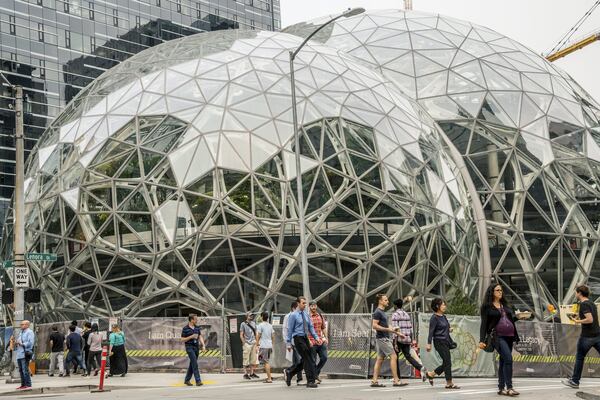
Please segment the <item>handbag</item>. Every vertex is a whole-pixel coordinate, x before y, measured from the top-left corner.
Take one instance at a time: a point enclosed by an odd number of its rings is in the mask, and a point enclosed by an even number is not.
[[[495,329],[492,329],[492,331],[486,334],[485,339],[485,346],[484,351],[490,353],[494,352],[495,335],[496,335]]]
[[[458,345],[450,336],[449,341],[449,349],[452,350],[457,348],[458,346]]]

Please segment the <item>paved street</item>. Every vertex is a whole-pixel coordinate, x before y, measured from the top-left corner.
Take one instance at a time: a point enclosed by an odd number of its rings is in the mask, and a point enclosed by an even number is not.
[[[242,381],[238,375],[205,375],[204,379],[207,384],[201,388],[183,386],[176,374],[131,374],[126,378],[114,379],[110,384],[122,387],[130,386],[135,388],[114,390],[109,393],[99,393],[91,395],[94,399],[125,399],[129,400],[166,399],[185,399],[208,398],[212,400],[239,398],[249,399],[282,398],[289,400],[315,398],[348,400],[357,399],[376,399],[413,400],[437,399],[441,400],[462,399],[497,399],[494,379],[457,379],[456,383],[463,387],[460,391],[445,391],[441,383],[432,388],[428,385],[416,380],[411,380],[410,385],[404,388],[395,388],[389,387],[377,389],[370,388],[366,380],[332,379],[325,380],[319,389],[309,389],[293,385],[287,388],[281,379],[272,384],[264,384],[259,381],[251,382]],[[520,398],[539,400],[577,399],[577,391],[563,386],[557,379],[516,379],[516,387],[522,394]],[[41,398],[80,399],[85,392],[81,391],[70,393],[21,394],[4,398]],[[592,394],[600,396],[600,380],[585,380],[580,390]],[[81,385],[94,383],[97,381],[79,377],[73,377],[69,385]],[[46,377],[35,377],[42,386],[47,382],[64,385],[64,380],[51,380]],[[0,384],[0,394],[15,385]]]

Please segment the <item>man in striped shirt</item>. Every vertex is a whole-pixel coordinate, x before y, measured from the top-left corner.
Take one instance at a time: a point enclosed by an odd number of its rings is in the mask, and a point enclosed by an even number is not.
[[[414,337],[412,321],[410,315],[402,309],[403,305],[403,299],[398,299],[394,301],[396,309],[392,315],[391,320],[392,327],[399,328],[399,334],[395,334],[394,347],[397,354],[402,353],[407,361],[417,370],[421,371],[422,375],[425,373],[423,365],[414,358],[411,353],[411,346],[415,339]]]

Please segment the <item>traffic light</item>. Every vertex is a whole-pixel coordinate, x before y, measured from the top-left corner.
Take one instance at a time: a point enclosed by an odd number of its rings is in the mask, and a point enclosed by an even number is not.
[[[1,298],[2,304],[6,305],[11,304],[14,302],[14,293],[12,289],[4,289],[6,290],[2,290],[2,294]]]
[[[24,296],[25,302],[30,303],[40,303],[41,299],[41,290],[39,289],[30,288],[30,289],[25,290]]]

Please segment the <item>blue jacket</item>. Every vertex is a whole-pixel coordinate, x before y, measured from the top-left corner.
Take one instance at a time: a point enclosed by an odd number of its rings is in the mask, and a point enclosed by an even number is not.
[[[35,335],[32,330],[28,328],[28,329],[21,331],[21,332],[16,342],[17,343],[16,352],[16,359],[25,359],[25,351],[32,351],[34,345]]]

